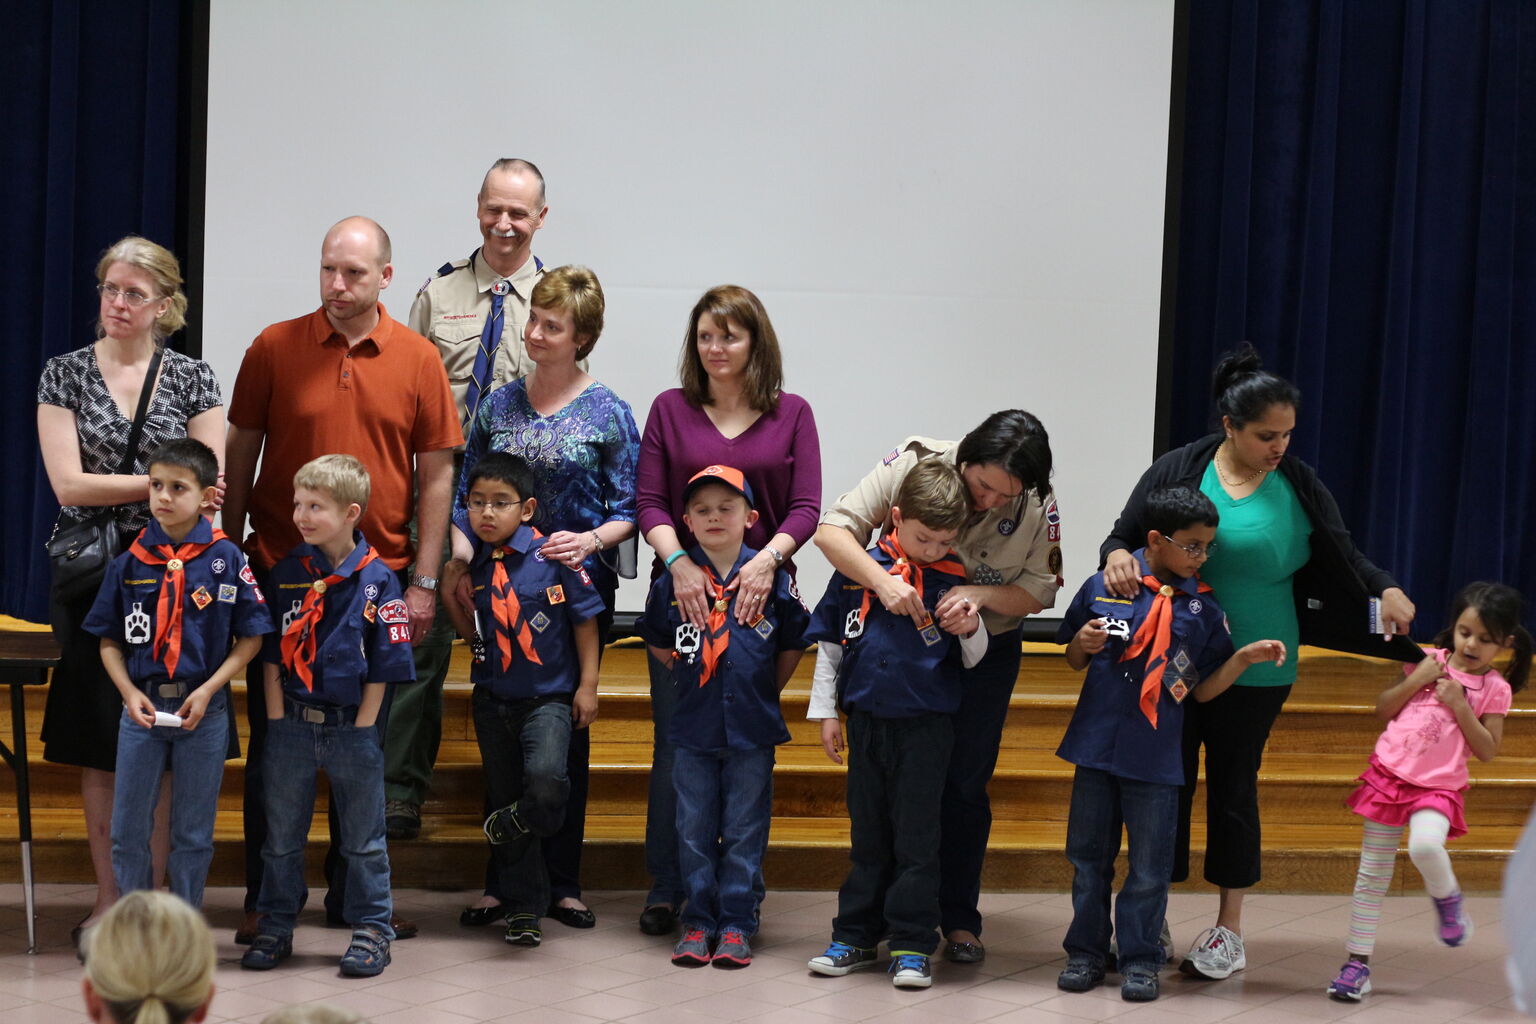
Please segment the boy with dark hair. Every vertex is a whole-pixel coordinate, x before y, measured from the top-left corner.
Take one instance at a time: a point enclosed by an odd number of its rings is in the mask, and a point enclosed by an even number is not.
[[[1284,644],[1273,640],[1255,641],[1234,653],[1225,617],[1196,572],[1215,545],[1218,514],[1210,499],[1190,487],[1178,486],[1155,491],[1146,499],[1147,545],[1136,552],[1143,588],[1130,600],[1113,595],[1097,573],[1084,583],[1066,612],[1057,636],[1071,668],[1088,670],[1076,709],[1057,754],[1076,765],[1065,854],[1074,866],[1073,919],[1063,943],[1069,958],[1057,985],[1065,991],[1088,991],[1104,981],[1111,937],[1110,896],[1123,825],[1128,839],[1128,872],[1115,903],[1114,931],[1124,1000],[1149,1001],[1159,997],[1158,974],[1168,955],[1160,936],[1171,878],[1179,791],[1184,779],[1181,745],[1184,699],[1207,701],[1226,691],[1250,664],[1284,660]]]
[[[674,597],[672,575],[664,572],[653,584],[639,629],[653,659],[668,667],[678,695],[667,738],[676,747],[672,779],[676,791],[679,859],[687,899],[680,915],[684,932],[671,957],[675,965],[741,968],[750,965],[762,890],[761,873],[772,817],[772,779],[776,745],[789,741],[778,698],[802,656],[808,615],[786,571],[775,572],[772,594],[755,623],[741,624],[732,608],[741,569],[758,552],[742,543],[745,532],[757,519],[752,489],[738,469],[714,464],[691,477],[684,491],[684,520],[698,541],[688,554],[703,570],[714,598],[704,629],[687,620]]]
[[[162,444],[148,458],[150,521],[128,550],[111,563],[83,629],[101,638],[102,664],[123,698],[124,710],[120,721],[111,831],[113,873],[120,892],[154,888],[150,839],[163,773],[171,771],[171,850],[167,868],[170,891],[198,908],[213,851],[213,833],[230,729],[225,684],[254,657],[273,625],[261,593],[240,551],[202,515],[217,496],[218,459],[205,444],[184,436]]]
[[[293,519],[304,542],[273,567],[269,584],[279,608],[286,604],[280,633],[269,638],[263,652],[268,729],[263,779],[267,826],[257,932],[240,965],[249,970],[270,970],[292,954],[292,932],[305,895],[304,852],[315,803],[315,781],[320,769],[328,776],[347,873],[345,919],[354,934],[339,964],[343,976],[376,976],[390,963],[392,901],[384,819],[384,764],[378,722],[387,684],[414,680],[410,626],[396,576],[356,528],[369,499],[370,481],[366,468],[353,456],[332,454],[309,461],[295,473]]]
[[[445,593],[454,594],[457,580],[467,571],[473,588],[473,608],[466,608],[450,598],[445,605],[458,633],[470,639],[474,650],[472,713],[483,763],[488,807],[498,808],[485,819],[484,830],[493,847],[498,892],[507,905],[505,941],[513,945],[538,946],[542,939],[540,916],[552,902],[540,839],[553,835],[562,827],[570,785],[565,768],[572,729],[587,728],[596,717],[599,652],[597,617],[606,607],[586,571],[543,557],[544,535],[529,525],[537,509],[532,472],[522,457],[490,452],[469,468],[465,508],[454,521],[474,545],[470,564],[451,560],[445,571]]]
[[[978,662],[987,650],[987,636],[973,607],[955,635],[945,634],[932,619],[935,606],[949,588],[965,584],[965,569],[949,546],[971,511],[965,484],[956,466],[938,458],[920,461],[903,479],[891,511],[892,528],[869,553],[876,562],[915,588],[927,613],[922,621],[890,613],[864,587],[835,572],[815,610],[806,638],[820,642],[808,719],[822,719],[822,741],[829,759],[842,764],[843,735],[837,711],[847,714],[847,803],[851,826],[851,869],[840,891],[831,945],[807,964],[811,971],[836,977],[876,965],[879,938],[888,937],[893,985],[907,989],[931,985],[930,957],[937,946],[940,917],[938,847],[941,798],[952,745],[966,740],[953,734],[952,716],[960,704],[961,670]]]

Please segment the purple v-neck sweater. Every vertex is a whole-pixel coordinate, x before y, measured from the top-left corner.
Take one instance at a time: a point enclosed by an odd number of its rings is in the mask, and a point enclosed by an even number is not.
[[[746,533],[744,544],[761,549],[778,532],[789,534],[802,547],[814,533],[820,516],[821,472],[819,441],[810,405],[797,395],[782,393],[776,409],[763,415],[735,439],[724,438],[702,408],[690,405],[681,389],[666,390],[655,399],[645,423],[637,473],[637,521],[642,535],[659,525],[673,525],[685,549],[696,541],[683,522],[683,492],[689,477],[713,463],[732,466],[742,471],[754,492],[759,519]]]

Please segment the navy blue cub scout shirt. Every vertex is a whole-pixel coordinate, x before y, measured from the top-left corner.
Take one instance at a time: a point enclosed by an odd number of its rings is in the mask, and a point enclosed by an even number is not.
[[[347,576],[324,593],[324,613],[317,627],[312,692],[296,675],[280,668],[284,695],[307,705],[349,708],[360,706],[364,684],[415,681],[415,674],[407,611],[396,575],[380,558],[356,569],[370,548],[360,532],[353,533],[357,545],[337,570]],[[317,548],[302,543],[272,568],[268,595],[276,615],[280,617],[279,630],[268,637],[262,652],[263,661],[282,666],[280,637],[298,618],[302,603],[314,582],[331,574],[332,568],[326,556]]]
[[[939,628],[932,611],[949,589],[966,583],[965,578],[924,566],[922,602],[934,623],[920,630],[908,615],[892,615],[872,593],[867,614],[861,626],[858,616],[866,588],[835,571],[813,614],[806,640],[840,643],[845,647],[838,682],[841,710],[865,712],[879,718],[906,718],[929,714],[953,714],[960,705],[963,667],[959,638]],[[892,557],[877,545],[867,552],[885,571],[892,565]]]
[[[734,590],[725,612],[729,641],[710,679],[701,685],[704,643],[702,631],[687,622],[675,599],[671,573],[662,573],[652,585],[638,631],[648,645],[672,651],[670,673],[677,695],[668,738],[674,745],[697,750],[770,748],[791,739],[780,710],[777,670],[778,653],[805,648],[804,633],[809,616],[788,573],[781,569],[775,573],[773,588],[759,621],[749,626],[737,621]],[[707,556],[696,545],[688,554],[712,580],[729,587],[743,565],[758,553],[744,544],[725,581],[719,581]]]
[[[542,663],[529,661],[516,636],[512,637],[510,664],[501,664],[492,601],[495,546],[476,538],[465,517],[461,524],[474,547],[470,570],[479,629],[485,645],[486,661],[472,665],[471,681],[504,701],[571,694],[578,688],[580,671],[572,628],[574,623],[590,620],[606,609],[588,573],[545,558],[541,550],[547,538],[524,523],[504,544],[516,552],[502,559],[520,607],[519,622],[527,624],[533,648]]]
[[[275,628],[262,594],[238,546],[222,538],[185,564],[181,648],[174,681],[196,686],[206,681],[228,656],[233,638],[270,634]],[[165,665],[155,659],[153,648],[158,601],[165,565],[148,565],[126,551],[110,564],[96,599],[83,624],[84,631],[123,644],[128,675],[143,690],[169,681]],[[156,520],[151,519],[139,537],[145,547],[173,544]],[[209,543],[213,533],[210,521],[201,518],[181,543]]]
[[[1057,755],[1072,763],[1143,782],[1181,785],[1185,782],[1181,749],[1183,702],[1174,700],[1172,689],[1178,681],[1191,689],[1226,663],[1234,650],[1224,614],[1210,593],[1199,594],[1197,577],[1172,581],[1174,617],[1157,711],[1158,725],[1155,730],[1138,705],[1149,649],[1128,661],[1120,660],[1151,609],[1156,593],[1142,585],[1133,599],[1120,598],[1108,591],[1099,572],[1084,582],[1064,615],[1056,640],[1065,645],[1089,620],[1104,618],[1110,636],[1105,646],[1088,664],[1080,697]],[[1140,576],[1151,575],[1142,548],[1135,552]]]

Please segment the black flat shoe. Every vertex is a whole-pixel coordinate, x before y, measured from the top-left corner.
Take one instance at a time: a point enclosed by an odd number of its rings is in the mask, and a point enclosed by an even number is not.
[[[595,913],[589,909],[569,907],[556,903],[550,905],[545,916],[552,918],[569,927],[579,929],[589,929],[594,927],[596,922]]]
[[[675,931],[677,924],[677,913],[675,909],[665,904],[645,907],[639,918],[639,928],[645,934],[655,936],[668,935]]]
[[[488,907],[465,907],[459,916],[459,922],[461,926],[470,927],[483,927],[504,918],[508,909],[503,905],[498,904]]]
[[[958,964],[979,964],[985,960],[986,953],[985,948],[979,941],[974,943],[950,941],[945,944],[944,956],[947,961]]]

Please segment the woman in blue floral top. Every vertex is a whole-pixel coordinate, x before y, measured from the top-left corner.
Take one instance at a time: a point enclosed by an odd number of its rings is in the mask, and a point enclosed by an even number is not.
[[[599,618],[600,643],[605,644],[612,624],[617,578],[616,547],[635,533],[635,483],[640,439],[630,406],[577,365],[593,350],[603,326],[604,298],[597,276],[584,266],[564,266],[545,273],[533,289],[523,343],[534,367],[525,377],[502,386],[483,401],[470,428],[465,451],[464,468],[455,497],[455,521],[463,510],[470,469],[486,452],[509,452],[523,457],[533,469],[538,506],[533,524],[548,536],[543,554],[588,571],[607,608]],[[591,927],[596,918],[580,899],[579,868],[587,795],[590,732],[585,729],[572,731],[567,772],[571,783],[564,827],[543,846],[551,891],[550,915],[573,927]],[[488,865],[486,894],[470,911],[493,908],[502,902]],[[469,539],[454,529],[455,561],[468,560]]]

